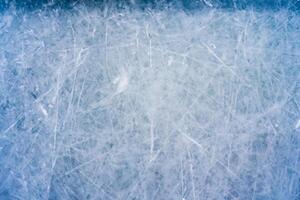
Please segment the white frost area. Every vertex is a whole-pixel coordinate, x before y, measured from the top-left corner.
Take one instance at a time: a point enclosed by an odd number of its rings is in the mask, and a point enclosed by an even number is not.
[[[300,18],[297,13],[283,10],[274,12],[203,10],[189,15],[179,10],[111,11],[103,13],[98,9],[90,10],[80,6],[72,10],[22,12],[12,10],[0,15],[0,199],[44,200],[98,199],[113,200],[169,199],[202,200],[270,200],[279,199],[296,200],[300,198],[300,120]]]
[[[128,75],[125,71],[123,72],[118,76],[114,79],[113,84],[116,84],[117,85],[116,94],[122,93],[123,92],[127,89],[128,85]]]

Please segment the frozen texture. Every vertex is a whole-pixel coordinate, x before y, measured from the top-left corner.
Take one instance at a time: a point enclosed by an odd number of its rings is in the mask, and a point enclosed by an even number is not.
[[[0,199],[41,200],[101,199],[106,200],[125,199],[228,200],[298,200],[300,196],[300,19],[298,13],[285,10],[256,12],[251,10],[233,12],[213,9],[194,12],[189,14],[179,10],[111,10],[89,9],[84,6],[78,6],[70,10],[56,10],[24,12],[11,9],[1,14],[0,23]]]

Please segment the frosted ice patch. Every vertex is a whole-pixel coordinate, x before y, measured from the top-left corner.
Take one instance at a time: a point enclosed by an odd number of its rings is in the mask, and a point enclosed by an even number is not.
[[[172,64],[174,60],[174,59],[171,55],[168,59],[168,66],[172,65]]]
[[[113,84],[117,85],[116,95],[117,94],[124,92],[126,89],[127,91],[129,81],[128,79],[128,75],[126,71],[123,71],[118,77],[114,79]]]
[[[48,112],[47,111],[43,106],[43,105],[40,104],[39,107],[40,111],[44,114],[43,115],[47,117],[48,116]]]

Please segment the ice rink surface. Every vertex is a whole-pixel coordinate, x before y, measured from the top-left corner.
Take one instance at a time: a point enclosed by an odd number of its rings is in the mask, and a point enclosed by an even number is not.
[[[16,0],[14,4],[4,0],[0,6],[0,200],[300,200],[300,17],[298,1],[199,0],[191,1],[88,1],[22,1]]]

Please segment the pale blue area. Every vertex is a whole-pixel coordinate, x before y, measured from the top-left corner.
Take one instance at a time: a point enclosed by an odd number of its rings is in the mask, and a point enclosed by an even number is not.
[[[0,200],[41,200],[130,199],[231,200],[300,200],[300,128],[296,125],[300,118],[300,18],[296,1],[217,1],[206,0],[177,2],[173,5],[176,9],[161,8],[160,14],[146,10],[128,11],[119,16],[112,15],[122,11],[109,8],[108,16],[99,11],[90,10],[83,6],[54,10],[62,4],[39,11],[40,7],[29,8],[19,0],[16,9],[9,8],[3,3],[0,19]],[[192,14],[184,14],[181,9],[198,10]],[[118,90],[123,79],[129,81],[124,83],[124,90]],[[155,138],[151,148],[151,131]],[[148,23],[151,36],[145,31]],[[110,30],[106,30],[106,16]],[[207,9],[212,2],[214,10]],[[140,30],[138,37],[135,30]]]

